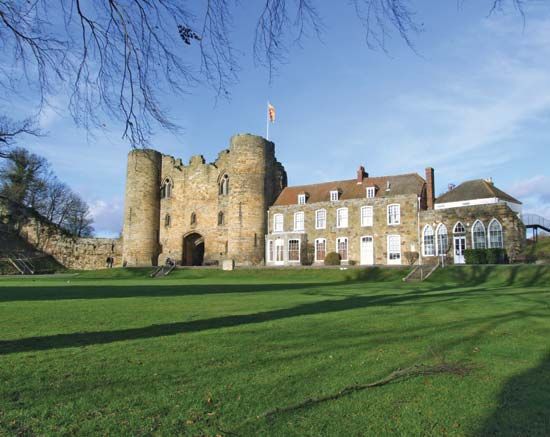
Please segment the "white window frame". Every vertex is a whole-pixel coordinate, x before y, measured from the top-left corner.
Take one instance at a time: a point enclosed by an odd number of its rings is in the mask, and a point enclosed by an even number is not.
[[[394,226],[399,225],[401,224],[400,215],[400,204],[391,204],[387,206],[387,224],[390,226]],[[396,212],[397,213],[393,214],[391,212],[393,208],[396,208]],[[396,219],[392,222],[392,218]]]
[[[496,218],[493,218],[490,222],[488,228],[487,226],[487,231],[488,247],[491,248],[504,248],[504,233],[502,225]],[[499,226],[501,245],[499,246],[494,246],[492,245],[491,234],[491,226],[495,223]]]
[[[327,213],[326,209],[320,209],[315,211],[315,229],[326,229],[327,221]],[[320,219],[319,218],[319,213],[323,213],[324,215],[323,219],[323,224],[321,227],[319,224]]]
[[[361,226],[364,227],[372,227],[373,225],[373,214],[374,214],[372,206],[362,206],[360,212]],[[370,211],[370,215],[366,213],[363,212]]]
[[[327,253],[327,242],[326,238],[316,238],[314,244],[314,254],[315,252],[314,258],[315,262],[320,262],[324,261],[325,258]],[[323,259],[319,259],[318,256],[318,252],[317,245],[319,242],[323,242],[324,246],[325,257]]]
[[[347,228],[349,224],[349,212],[347,207],[343,207],[345,208],[338,208],[336,212],[336,227],[339,228]],[[345,225],[343,222],[344,217],[341,217],[340,214],[345,212]]]
[[[305,215],[303,211],[299,211],[294,213],[294,231],[304,231],[305,227]],[[301,217],[301,220],[298,219]]]
[[[374,187],[367,187],[366,190],[366,197],[370,199],[371,198],[375,198],[376,194],[376,188]]]
[[[287,259],[289,263],[300,263],[301,261],[301,243],[300,239],[294,238],[292,238],[287,240]],[[290,257],[290,246],[291,242],[298,242],[297,257],[299,258],[296,260],[291,260]]]
[[[392,265],[400,265],[402,264],[401,243],[401,235],[397,234],[392,234],[387,236],[387,264]],[[390,251],[390,239],[393,239],[391,238],[395,238],[398,240],[399,252],[394,251],[394,252]],[[400,255],[396,258],[391,259],[391,254],[396,254],[398,253]]]
[[[436,241],[435,232],[433,226],[429,225],[425,225],[422,232],[422,253],[424,257],[430,257],[436,255]],[[432,239],[432,243],[428,246],[432,249],[428,253],[426,241],[426,237],[430,237],[430,235]],[[426,232],[431,231],[431,235]]]
[[[466,233],[466,229],[464,225],[461,221],[458,221],[453,227],[453,234],[460,235],[465,235]],[[457,228],[459,224],[463,230],[464,231],[457,231]]]
[[[274,241],[270,239],[267,243],[267,258],[268,262],[273,262],[274,258]]]
[[[472,247],[474,249],[486,249],[488,246],[487,237],[488,237],[486,228],[482,221],[478,219],[473,224],[471,229]],[[483,243],[484,241],[484,247],[477,247],[476,242],[475,235],[475,231],[476,225],[479,223],[483,229],[484,235]]]
[[[298,197],[298,203],[299,205],[303,205],[306,204],[306,195],[304,194],[299,194]]]
[[[281,213],[277,213],[273,215],[273,232],[275,233],[284,231],[284,215]],[[279,224],[278,219],[280,219],[280,223]]]
[[[445,255],[448,251],[449,247],[449,242],[450,242],[448,230],[446,225],[442,223],[440,223],[437,227],[435,231],[436,250],[436,254],[439,256]],[[446,237],[446,243],[447,247],[445,252],[442,252],[441,247],[441,243],[440,236],[442,236],[443,235],[447,236]],[[444,233],[440,233],[443,228],[445,231]]]
[[[337,190],[331,190],[330,193],[330,201],[338,201],[339,199],[339,191]]]
[[[336,240],[336,253],[340,254],[339,247],[340,240],[341,241],[345,241],[346,245],[346,258],[341,257],[341,261],[348,261],[349,259],[349,242],[348,237],[338,237]]]

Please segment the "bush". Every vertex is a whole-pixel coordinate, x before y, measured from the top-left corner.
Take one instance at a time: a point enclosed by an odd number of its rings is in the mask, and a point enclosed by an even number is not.
[[[305,266],[309,266],[313,264],[314,260],[315,253],[314,252],[314,248],[313,244],[303,244],[301,248],[301,254],[300,261],[301,259],[301,264]]]
[[[328,266],[331,266],[340,265],[340,260],[341,262],[340,256],[338,253],[334,252],[329,252],[325,257],[324,264]]]
[[[507,257],[506,252],[504,249],[500,248],[492,248],[486,250],[486,256],[487,264],[502,264],[507,263]]]
[[[419,253],[414,251],[405,251],[404,254],[405,259],[408,264],[412,266],[412,265],[416,263],[416,262],[419,258]]]
[[[357,263],[357,261],[353,260],[349,260],[348,263],[348,265],[353,266],[355,266]]]
[[[508,258],[505,249],[499,248],[492,248],[490,249],[466,249],[464,253],[466,264],[502,264],[508,262]]]

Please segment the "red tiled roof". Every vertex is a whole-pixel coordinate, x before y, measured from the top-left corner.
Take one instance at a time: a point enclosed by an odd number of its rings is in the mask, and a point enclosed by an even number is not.
[[[287,187],[283,190],[275,202],[274,206],[297,204],[298,194],[308,194],[307,203],[313,203],[326,201],[330,201],[330,191],[339,190],[341,194],[339,198],[341,200],[361,198],[366,198],[366,187],[373,186],[377,187],[376,194],[376,198],[390,197],[397,195],[410,194],[421,195],[425,182],[423,178],[415,173],[400,175],[363,178],[362,184],[358,184],[356,179],[329,182],[307,185]],[[390,190],[386,191],[388,180],[390,184]]]
[[[464,182],[453,189],[440,196],[436,200],[436,204],[445,203],[495,197],[505,201],[521,204],[521,202],[498,188],[494,184],[481,179],[477,179]]]

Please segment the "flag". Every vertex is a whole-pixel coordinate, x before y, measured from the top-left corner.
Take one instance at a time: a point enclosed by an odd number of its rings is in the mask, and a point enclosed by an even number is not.
[[[276,112],[274,106],[269,103],[268,104],[268,118],[271,123],[274,123],[276,116]]]

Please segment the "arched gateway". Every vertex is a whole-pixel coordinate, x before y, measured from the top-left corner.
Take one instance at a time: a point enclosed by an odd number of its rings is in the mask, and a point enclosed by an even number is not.
[[[199,234],[194,232],[189,234],[184,237],[183,242],[183,250],[182,265],[187,266],[200,266],[203,264],[204,256],[204,237]]]

